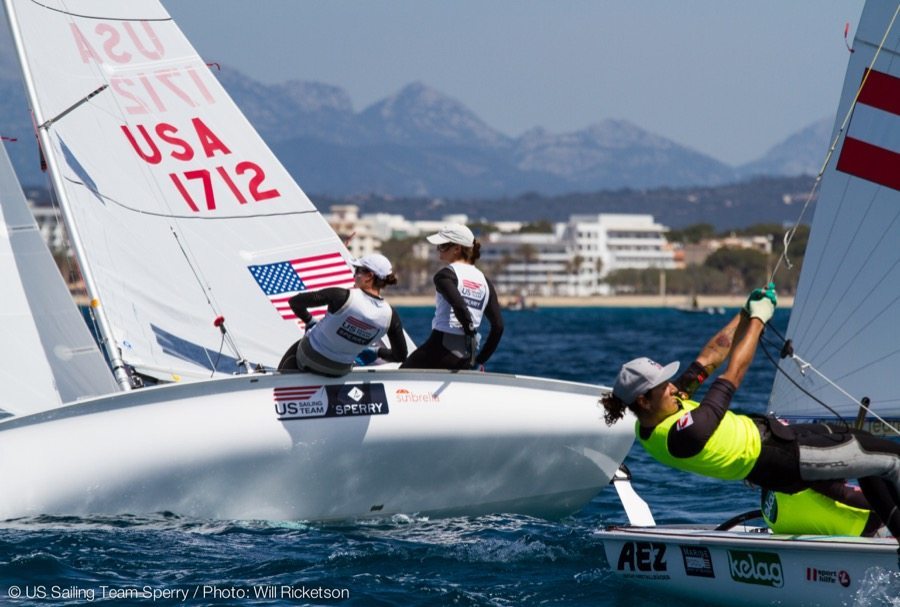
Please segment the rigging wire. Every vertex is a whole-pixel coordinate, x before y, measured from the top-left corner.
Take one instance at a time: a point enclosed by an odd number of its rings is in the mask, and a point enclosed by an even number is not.
[[[198,284],[206,300],[216,317],[213,323],[220,331],[222,335],[222,341],[220,345],[219,354],[214,363],[208,352],[204,347],[204,351],[212,367],[213,375],[217,370],[217,365],[221,357],[222,345],[227,344],[237,358],[237,364],[243,366],[248,373],[253,372],[250,363],[241,355],[237,345],[225,329],[225,321],[223,316],[219,314],[209,295],[212,288],[204,283],[198,273],[197,269],[183,246],[180,238],[174,227],[170,226],[171,233],[174,238]]]
[[[894,12],[867,68],[826,154],[825,158],[793,226],[785,232],[783,240],[783,249],[769,277],[769,283],[773,283],[782,263],[789,269],[793,267],[788,256],[788,250],[807,210],[814,198],[841,138],[848,126],[862,91],[892,30],[900,12],[900,2]],[[800,368],[801,374],[808,370],[814,373],[824,381],[881,422],[899,436],[900,430],[875,413],[864,401],[868,399],[857,399],[807,361],[796,355],[791,347],[786,347],[783,355],[793,358]],[[783,374],[795,387],[829,411],[849,428],[847,421],[828,405],[805,389],[779,365],[766,348],[765,342],[761,342],[765,353],[778,372]],[[769,325],[787,346],[791,343],[770,324]],[[846,44],[849,28],[848,23],[843,31]],[[855,50],[848,45],[848,49],[852,54]]]

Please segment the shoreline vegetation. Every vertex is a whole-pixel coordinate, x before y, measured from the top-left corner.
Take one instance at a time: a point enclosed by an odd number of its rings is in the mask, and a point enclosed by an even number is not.
[[[689,307],[689,299],[683,295],[612,295],[605,296],[568,297],[554,296],[528,296],[528,306],[552,308],[559,307],[593,307],[666,308],[685,309]],[[698,306],[701,310],[705,308],[738,308],[744,305],[747,296],[719,295],[698,295],[697,300]],[[391,305],[397,307],[428,307],[434,305],[434,295],[393,295],[388,292],[385,297]],[[779,296],[778,308],[790,308],[793,303],[793,296]],[[508,296],[500,296],[501,305],[506,306],[512,303],[513,298]]]

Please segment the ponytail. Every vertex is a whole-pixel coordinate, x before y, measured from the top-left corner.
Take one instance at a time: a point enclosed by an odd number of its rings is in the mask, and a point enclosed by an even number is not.
[[[378,289],[382,289],[386,286],[396,285],[399,282],[396,276],[393,272],[383,278],[381,278],[373,274],[373,287]]]
[[[480,258],[480,254],[481,244],[478,240],[473,240],[473,247],[461,247],[463,259],[468,263],[474,265],[476,261]]]
[[[601,403],[605,410],[604,419],[607,426],[611,426],[619,420],[623,418],[627,409],[634,411],[634,406],[625,403],[611,392],[610,392],[601,397]]]

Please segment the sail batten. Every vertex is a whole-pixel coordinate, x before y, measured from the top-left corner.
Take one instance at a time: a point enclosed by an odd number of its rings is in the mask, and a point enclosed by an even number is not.
[[[817,400],[822,401],[847,420],[855,418],[861,399],[869,397],[873,410],[886,419],[900,419],[900,247],[900,134],[900,62],[895,61],[900,44],[900,29],[896,25],[885,34],[885,28],[897,11],[897,2],[869,2],[861,18],[849,63],[833,133],[838,143],[825,171],[787,335],[798,355],[853,398],[849,398],[815,373],[805,372],[789,360],[781,361],[770,399],[770,409],[787,417],[825,418],[831,415]]]

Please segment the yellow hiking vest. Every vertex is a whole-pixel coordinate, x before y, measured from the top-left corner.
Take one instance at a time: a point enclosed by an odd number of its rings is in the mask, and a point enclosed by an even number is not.
[[[700,406],[698,402],[689,400],[678,400],[683,409],[672,414],[657,425],[647,440],[641,439],[639,421],[635,425],[635,430],[638,440],[653,458],[664,464],[677,469],[726,480],[742,480],[749,474],[755,464],[761,449],[761,437],[755,422],[749,417],[726,411],[725,415],[700,453],[686,458],[675,457],[668,451],[667,438],[672,426],[692,410]]]
[[[806,489],[795,494],[789,494],[763,490],[761,508],[765,522],[774,533],[791,534],[860,536],[864,530],[870,514],[869,510],[849,506],[810,489]]]

